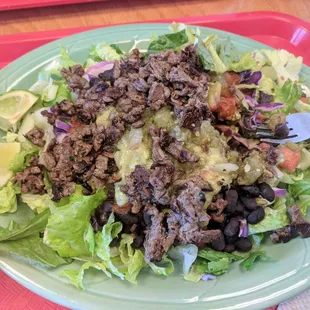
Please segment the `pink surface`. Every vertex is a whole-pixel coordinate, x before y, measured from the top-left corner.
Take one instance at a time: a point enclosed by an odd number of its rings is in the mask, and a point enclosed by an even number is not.
[[[3,10],[23,9],[27,8],[36,7],[50,6],[59,5],[69,4],[80,3],[93,2],[106,1],[108,0],[0,0],[0,11]]]
[[[249,13],[243,13],[194,17],[187,17],[174,20],[190,24],[209,27],[227,31],[242,35],[274,47],[288,50],[298,56],[301,55],[304,57],[304,63],[310,66],[310,49],[307,47],[310,46],[310,23],[289,15],[272,12],[253,12]],[[31,50],[54,40],[59,39],[65,36],[100,27],[104,27],[104,25],[94,27],[76,28],[48,31],[42,32],[26,33],[2,36],[0,38],[0,48],[1,52],[0,61],[0,68]],[[152,22],[171,22],[172,18],[167,20],[151,21]]]
[[[14,281],[5,274],[0,270],[0,306],[0,310],[66,310],[68,309],[63,307],[55,304],[33,293],[27,289],[23,287]]]
[[[244,13],[183,18],[174,20],[190,24],[215,28],[228,31],[248,37],[277,48],[283,48],[299,56],[300,55],[304,57],[304,63],[310,66],[310,33],[310,24],[295,17],[289,15],[271,12],[255,12],[251,13]],[[47,43],[65,36],[92,29],[98,27],[90,27],[86,28],[79,28],[42,32],[18,34],[5,36],[0,37],[0,68],[33,49]],[[66,308],[56,305],[48,301],[24,288],[8,277],[0,270],[0,309],[11,310],[18,310],[22,309],[33,310],[66,310]],[[54,0],[50,1],[44,0],[13,0],[9,3],[45,3],[49,2],[54,4],[74,2],[86,2],[81,0]],[[1,0],[0,9],[3,8],[5,3],[8,5],[9,1]],[[154,22],[171,22],[172,20],[151,21]]]

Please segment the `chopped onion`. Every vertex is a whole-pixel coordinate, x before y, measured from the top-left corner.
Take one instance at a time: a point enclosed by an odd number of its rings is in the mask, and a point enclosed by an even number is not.
[[[248,227],[246,219],[242,219],[241,221],[240,219],[239,235],[237,236],[242,237],[248,237]]]
[[[220,172],[233,172],[238,170],[239,169],[238,165],[230,163],[225,163],[227,164],[217,164],[212,167],[215,171]]]
[[[274,175],[278,178],[282,178],[284,175],[284,173],[276,166],[272,166],[271,169]]]
[[[274,111],[274,110],[282,108],[284,105],[281,103],[267,103],[265,104],[260,104],[256,106],[253,107],[253,109],[257,110],[266,111],[264,112]]]
[[[278,197],[282,196],[286,196],[287,195],[287,191],[284,189],[277,188],[273,188],[275,195],[276,196],[280,196]]]
[[[142,130],[143,129],[134,129],[132,128],[129,133],[129,148],[132,150],[137,149],[142,142],[143,135]]]
[[[201,279],[204,281],[215,280],[216,278],[216,276],[214,275],[208,274],[204,274]]]
[[[100,62],[91,66],[87,69],[86,73],[88,76],[88,82],[90,79],[89,75],[90,76],[98,77],[100,73],[102,73],[105,71],[111,70],[114,66],[114,62]]]

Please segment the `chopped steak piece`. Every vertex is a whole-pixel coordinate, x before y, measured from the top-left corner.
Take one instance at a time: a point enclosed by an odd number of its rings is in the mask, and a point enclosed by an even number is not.
[[[50,152],[46,151],[41,154],[41,158],[43,159],[44,165],[49,171],[56,166],[56,161],[54,155]]]
[[[285,243],[298,236],[298,235],[303,238],[307,238],[310,237],[310,225],[309,221],[306,220],[302,214],[299,207],[296,204],[288,208],[288,213],[290,218],[291,224],[283,228],[277,230],[273,232],[270,236],[272,242],[277,243],[281,243],[281,242]]]
[[[171,183],[173,180],[175,168],[173,164],[171,163],[163,166],[156,166],[152,171],[150,176],[149,181],[153,188],[153,194],[154,198],[159,204],[164,205],[168,205],[170,201],[170,198],[168,194],[168,187]]]
[[[143,78],[139,77],[132,82],[134,87],[137,91],[146,93],[149,89],[149,87],[145,80]]]
[[[150,175],[146,168],[138,165],[135,168],[135,169],[127,179],[127,184],[120,189],[127,195],[129,202],[133,205],[132,210],[133,213],[138,213],[142,206],[142,200],[147,201],[151,200],[152,196],[152,191],[149,182]]]
[[[22,193],[43,194],[46,192],[45,189],[44,179],[43,168],[42,166],[38,164],[38,157],[34,157],[30,162],[30,166],[26,168],[23,172],[17,172],[15,176],[12,180],[12,183],[20,185]]]
[[[45,134],[43,130],[37,127],[35,127],[24,135],[29,140],[35,145],[42,147],[45,145],[45,140],[43,139],[44,135]]]
[[[228,203],[227,201],[221,198],[218,198],[215,202],[211,202],[211,203],[208,207],[209,214],[212,220],[216,221],[214,222],[219,222],[221,223],[225,221],[225,217],[223,213],[223,212],[226,207]]]
[[[196,155],[192,153],[183,147],[183,143],[177,140],[169,134],[166,130],[152,126],[150,129],[150,134],[152,138],[152,156],[153,162],[158,163],[164,163],[168,160],[163,150],[170,154],[180,162],[182,163],[187,162],[196,162],[200,159]]]
[[[148,104],[152,110],[156,111],[158,110],[167,104],[167,99],[169,98],[170,94],[170,90],[161,83],[153,82],[150,89],[148,97]]]
[[[144,210],[145,216],[150,218],[151,223],[146,232],[144,244],[145,252],[145,262],[160,262],[164,253],[168,251],[171,246],[172,246],[178,231],[178,226],[174,223],[170,221],[170,226],[168,222],[168,229],[165,228],[163,224],[164,220],[164,213],[160,213],[156,207],[152,205],[147,205]]]
[[[82,77],[85,73],[83,67],[80,65],[74,65],[68,69],[63,68],[61,72],[62,75],[66,80],[71,90],[79,94],[83,88],[84,89],[87,85],[87,80]]]

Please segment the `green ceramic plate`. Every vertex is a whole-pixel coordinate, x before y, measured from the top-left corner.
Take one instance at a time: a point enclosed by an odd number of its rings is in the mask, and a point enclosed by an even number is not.
[[[88,291],[80,292],[70,285],[65,278],[60,277],[61,268],[51,271],[38,269],[0,253],[0,266],[7,274],[26,287],[38,294],[55,302],[74,309],[129,309],[168,310],[197,309],[262,309],[274,305],[295,295],[310,287],[309,279],[310,275],[310,240],[296,239],[287,244],[273,245],[267,242],[264,247],[273,260],[266,262],[258,262],[253,271],[249,272],[242,271],[238,265],[232,266],[228,273],[219,277],[214,281],[194,283],[184,281],[177,270],[173,276],[167,278],[155,276],[145,272],[139,277],[138,285],[131,285],[118,279],[107,280],[100,272],[89,272],[84,280]],[[37,49],[15,61],[0,72],[0,94],[13,88],[28,88],[36,81],[38,73],[43,66],[59,56],[59,46],[65,46],[76,61],[84,61],[91,45],[105,41],[109,43],[119,43],[128,50],[134,45],[142,50],[146,48],[152,33],[161,34],[167,33],[168,24],[137,24],[98,29],[65,38]],[[229,37],[241,52],[266,47],[260,43],[235,35],[207,28],[200,28],[203,35],[214,33],[222,37]],[[0,216],[0,226],[6,225],[9,220],[13,218],[18,220],[30,213],[26,206],[21,206],[16,214]],[[310,69],[304,66],[302,70],[302,77],[310,82]]]

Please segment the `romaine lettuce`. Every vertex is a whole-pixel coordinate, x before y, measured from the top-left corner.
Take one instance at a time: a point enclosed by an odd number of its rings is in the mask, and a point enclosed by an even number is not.
[[[17,202],[16,193],[12,183],[8,181],[7,185],[0,189],[0,214],[7,213],[7,212],[12,213],[16,211],[17,209]],[[1,229],[0,232],[1,234]],[[0,239],[1,241],[1,237]]]
[[[44,234],[44,243],[51,247],[54,250],[58,252],[61,257],[74,257],[92,255],[92,249],[94,249],[94,233],[90,225],[90,219],[92,211],[102,203],[106,197],[103,189],[99,189],[95,194],[87,196],[84,195],[78,191],[69,198],[66,204],[56,209],[49,218]]]
[[[63,276],[68,278],[72,284],[76,286],[79,290],[84,291],[84,289],[85,289],[83,284],[84,272],[90,268],[95,268],[95,269],[103,271],[104,274],[110,278],[111,278],[111,274],[110,273],[107,269],[105,264],[104,263],[96,262],[86,262],[79,268],[81,269],[73,269],[65,270],[60,274]]]
[[[168,251],[168,256],[175,260],[179,261],[182,265],[182,269],[183,275],[184,275],[188,274],[192,265],[195,261],[197,257],[198,251],[198,249],[196,245],[192,244],[188,244],[186,245],[185,245],[173,247]]]
[[[147,52],[150,54],[156,53],[167,50],[172,49],[172,50],[176,50],[185,44],[189,42],[189,40],[185,29],[182,30],[178,32],[167,34],[159,36],[155,40],[151,41]]]

